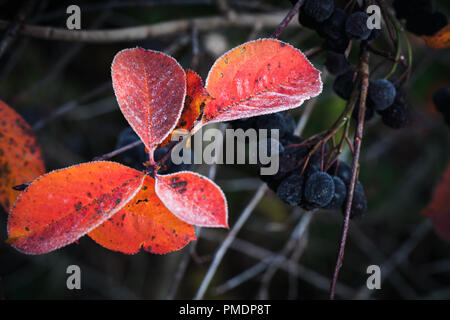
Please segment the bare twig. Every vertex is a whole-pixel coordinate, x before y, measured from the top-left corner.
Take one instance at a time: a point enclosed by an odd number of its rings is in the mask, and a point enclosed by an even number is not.
[[[288,299],[291,300],[296,300],[298,296],[298,283],[297,279],[294,275],[295,271],[293,268],[293,264],[298,264],[300,259],[307,247],[308,243],[308,237],[310,231],[306,230],[303,236],[299,239],[297,244],[291,256],[290,260],[294,263],[289,266],[289,271],[288,278],[289,276]]]
[[[351,181],[349,186],[345,210],[345,216],[340,247],[332,281],[330,292],[330,299],[333,300],[335,296],[335,288],[340,269],[342,266],[344,255],[347,236],[354,191],[357,180],[358,173],[359,159],[364,126],[364,121],[366,106],[366,101],[369,82],[369,54],[367,50],[364,50],[361,55],[359,68],[359,72],[361,79],[361,89],[360,102],[358,116],[358,124],[355,135],[354,148],[355,151],[353,157]]]
[[[236,13],[230,6],[227,0],[215,0],[216,3],[219,9],[229,20],[233,20],[236,19]]]
[[[267,189],[267,184],[261,184],[257,191],[251,200],[245,208],[237,221],[217,251],[207,273],[204,278],[194,298],[197,300],[202,299],[206,291],[209,286],[212,279],[216,272],[219,265],[228,249],[235,239],[238,233],[249,217],[257,205],[264,195]]]
[[[305,0],[298,0],[298,1],[288,13],[271,36],[273,38],[278,38],[281,34],[287,27],[289,23],[298,11],[302,5],[304,1]]]
[[[59,107],[52,113],[47,117],[40,120],[33,125],[33,129],[36,131],[42,129],[46,125],[55,119],[65,114],[81,104],[101,94],[107,90],[111,88],[111,82],[109,81],[95,88],[91,91],[74,100],[68,102],[64,104]]]
[[[138,140],[123,147],[117,149],[109,153],[105,154],[101,156],[96,157],[92,160],[97,161],[101,161],[109,159],[135,147],[141,144],[142,144],[142,140],[138,139],[140,140]]]
[[[174,281],[173,281],[168,294],[166,298],[169,300],[173,299],[184,276],[187,268],[191,259],[191,257],[196,256],[196,248],[198,243],[198,239],[200,238],[202,229],[198,226],[195,231],[197,237],[197,241],[192,243],[189,248],[189,252],[183,256],[182,260],[178,269],[175,275]],[[219,150],[215,155],[215,162],[209,167],[208,176],[209,180],[215,180],[217,172],[217,164],[218,160],[221,155],[221,153],[223,142],[223,138],[220,141],[220,147],[217,149]],[[227,125],[221,122],[219,130],[223,133],[225,130]]]
[[[380,266],[381,272],[381,283],[385,280],[397,266],[403,262],[420,242],[428,232],[431,228],[431,224],[429,220],[426,220],[420,224],[408,240],[404,242],[392,256]],[[366,299],[370,296],[371,292],[364,283],[358,291],[354,298],[359,299]]]
[[[311,221],[313,216],[313,212],[309,211],[304,213],[290,237],[281,251],[275,258],[273,262],[269,265],[261,280],[261,285],[259,295],[259,299],[268,299],[268,291],[270,282],[276,272],[280,267],[281,263],[285,260],[287,256],[294,248],[299,239],[303,236],[309,225]]]
[[[84,42],[101,43],[131,41],[141,40],[174,34],[188,32],[192,25],[196,26],[199,32],[225,27],[251,27],[257,23],[261,23],[266,27],[273,27],[278,26],[279,22],[285,15],[284,11],[267,14],[237,14],[236,19],[232,20],[222,16],[202,18],[184,19],[153,24],[126,28],[102,30],[83,30],[75,31],[59,28],[29,25],[24,25],[20,32],[21,35],[50,40],[73,41]],[[9,22],[4,20],[0,20],[0,30],[7,28]]]
[[[329,290],[329,286],[330,280],[317,272],[302,265],[295,264],[295,263],[288,259],[283,259],[280,268],[287,272],[291,272],[296,277],[312,285],[320,290],[327,291]],[[231,243],[230,248],[246,255],[262,261],[269,257],[277,257],[276,253],[241,239],[237,238]],[[349,298],[353,295],[354,290],[341,283],[337,283],[336,288],[336,294],[345,298]],[[223,238],[218,236],[218,234],[211,231],[212,230],[204,229],[203,238],[221,243],[223,242]]]
[[[5,25],[7,29],[0,43],[0,59],[12,44],[19,33],[24,24],[24,23],[28,16],[31,12],[35,5],[36,1],[34,0],[29,0],[23,4],[14,20],[9,24]]]
[[[197,26],[192,26],[191,34],[192,44],[192,59],[191,63],[193,71],[194,70],[198,70],[199,62],[199,38],[198,31],[196,27]]]
[[[361,229],[357,225],[353,225],[351,231],[349,234],[354,240],[354,243],[370,258],[372,262],[378,264],[382,262],[387,260],[386,256],[382,253],[369,237],[367,237]],[[418,295],[415,291],[407,282],[399,272],[392,272],[392,274],[389,278],[390,282],[403,298],[410,299],[417,299]]]

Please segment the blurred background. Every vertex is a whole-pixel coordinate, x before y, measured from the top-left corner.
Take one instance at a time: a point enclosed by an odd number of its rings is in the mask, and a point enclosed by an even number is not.
[[[224,52],[246,41],[269,36],[292,6],[289,1],[249,0],[208,1],[204,0],[161,1],[39,1],[28,17],[27,24],[65,28],[67,5],[76,4],[81,8],[82,30],[122,28],[209,17],[220,17],[222,23],[217,26],[179,28],[173,33],[137,41],[109,42],[74,42],[19,36],[5,54],[0,57],[0,98],[21,114],[33,127],[43,150],[48,171],[91,160],[117,148],[119,134],[129,126],[119,110],[111,87],[110,68],[113,57],[119,50],[137,46],[166,52],[175,57],[184,68],[194,68],[204,80],[213,62]],[[362,146],[360,177],[368,197],[369,213],[362,219],[351,222],[347,247],[336,294],[338,299],[450,299],[450,245],[439,238],[428,221],[421,213],[431,199],[434,188],[450,159],[449,128],[433,106],[432,95],[439,88],[450,84],[450,51],[429,49],[421,38],[409,34],[414,59],[407,99],[411,107],[411,122],[405,129],[395,130],[383,126],[377,117],[367,124]],[[307,213],[283,204],[272,191],[262,192],[256,166],[220,165],[214,168],[198,165],[194,171],[213,175],[226,194],[229,206],[229,223],[232,228],[244,209],[253,209],[249,218],[226,253],[205,295],[208,299],[327,299],[340,241],[343,218],[340,212],[320,211]],[[180,251],[162,256],[142,252],[129,256],[102,248],[86,236],[77,243],[43,256],[26,256],[6,244],[7,212],[0,212],[0,298],[5,299],[190,299],[194,297],[218,248],[230,231],[219,229],[202,230],[198,240]],[[318,51],[310,61],[324,72],[324,92],[312,102],[308,116],[304,118],[304,106],[290,111],[297,121],[306,120],[302,136],[307,137],[330,127],[345,107],[345,102],[332,91],[333,78],[323,67],[325,56]],[[320,46],[322,41],[316,33],[299,25],[296,16],[280,38],[303,51]],[[367,266],[377,264],[382,271],[382,290],[366,290]],[[13,20],[25,1],[0,1],[0,20]],[[70,265],[79,265],[82,273],[82,290],[68,290],[66,268]],[[135,151],[112,159],[130,165],[140,165]],[[250,24],[238,19],[243,14],[252,16],[257,23]],[[450,2],[440,1],[440,10],[448,13]],[[342,156],[348,162],[351,155],[347,149]],[[373,56],[370,66],[378,65],[377,57]],[[380,38],[376,45],[383,49],[384,40]],[[387,73],[382,65],[376,72]]]

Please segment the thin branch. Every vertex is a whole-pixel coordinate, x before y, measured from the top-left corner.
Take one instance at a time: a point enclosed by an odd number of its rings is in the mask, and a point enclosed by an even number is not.
[[[281,251],[275,258],[273,262],[269,265],[261,280],[261,286],[259,294],[259,298],[264,300],[269,298],[268,294],[270,282],[276,272],[280,267],[282,262],[286,259],[287,255],[295,248],[295,245],[302,237],[306,231],[312,219],[314,213],[310,211],[305,212],[292,233],[289,239],[286,243],[284,247]]]
[[[173,299],[185,274],[190,261],[193,256],[195,261],[196,253],[196,248],[201,235],[201,228],[197,226],[195,232],[196,234],[197,240],[190,245],[189,252],[183,256],[182,260],[177,271],[175,275],[174,280],[169,290],[169,292],[166,298],[169,300]],[[217,163],[221,155],[223,143],[224,141],[223,137],[223,133],[227,127],[227,123],[221,123],[218,129],[222,132],[220,143],[220,147],[217,148],[218,152],[216,152],[214,162],[209,168],[208,174],[208,178],[214,181],[217,173]]]
[[[49,123],[55,119],[65,114],[81,104],[86,102],[95,97],[101,94],[107,90],[111,88],[111,82],[109,81],[104,83],[91,91],[87,93],[76,99],[70,101],[64,104],[59,107],[47,117],[40,120],[33,125],[33,129],[36,131],[41,129]]]
[[[7,28],[7,29],[0,43],[0,59],[11,45],[12,45],[24,24],[27,18],[31,12],[35,5],[36,1],[34,0],[29,0],[24,3],[20,9],[14,20],[6,25],[3,29]]]
[[[345,210],[345,216],[340,247],[332,281],[330,292],[330,299],[333,300],[335,296],[335,289],[340,269],[342,266],[344,255],[347,236],[354,191],[357,180],[358,173],[359,159],[364,126],[364,121],[366,106],[366,101],[369,82],[369,53],[365,49],[361,55],[359,70],[359,72],[361,79],[361,88],[360,103],[358,113],[358,126],[355,134],[354,149],[352,168],[351,180],[348,192]]]
[[[219,9],[229,20],[233,20],[236,19],[236,13],[230,6],[227,0],[215,0],[216,3]]]
[[[199,36],[197,28],[194,24],[192,27],[191,33],[192,45],[192,58],[191,63],[193,71],[194,70],[198,70],[199,64],[199,52],[200,54],[199,45]]]
[[[271,256],[264,259],[252,267],[239,274],[228,280],[223,284],[218,286],[214,289],[214,293],[217,295],[223,294],[239,286],[245,282],[253,278],[265,270],[269,264],[275,260],[275,257]]]
[[[257,205],[264,195],[267,189],[267,184],[261,184],[257,191],[251,200],[245,208],[237,221],[217,251],[207,273],[204,278],[194,298],[197,300],[202,299],[206,291],[209,286],[211,281],[217,270],[217,269],[225,254],[241,229]]]
[[[97,161],[101,161],[109,159],[115,156],[142,144],[142,140],[139,139],[134,142],[129,144],[125,146],[115,150],[109,153],[105,154],[101,156],[96,157],[92,160]]]
[[[380,266],[381,272],[381,282],[383,282],[399,264],[406,260],[409,255],[416,247],[424,237],[431,229],[431,224],[429,220],[425,220],[425,221],[421,223],[413,233],[410,238],[401,245],[390,258],[386,261]],[[355,294],[355,299],[367,299],[370,295],[372,290],[369,290],[366,285],[363,285],[358,291],[356,295]]]
[[[297,279],[294,275],[295,271],[293,267],[294,264],[298,264],[300,259],[307,247],[308,243],[308,237],[310,231],[306,230],[304,235],[300,239],[299,237],[298,243],[291,256],[290,260],[294,263],[289,266],[288,283],[289,286],[288,291],[288,300],[296,300],[298,296],[298,283]]]
[[[305,0],[298,0],[296,4],[293,7],[287,14],[285,17],[271,36],[271,38],[278,38],[281,34],[287,27],[292,19],[299,10],[302,5],[304,1]]]
[[[313,270],[301,265],[295,263],[288,259],[283,259],[280,268],[285,271],[290,272],[296,277],[323,291],[328,291],[329,287],[330,279]],[[246,255],[262,261],[269,257],[276,257],[276,253],[249,242],[242,239],[236,238],[231,245],[230,248]],[[337,283],[336,290],[336,294],[342,297],[347,298],[352,297],[354,293],[353,289],[341,283]],[[223,242],[223,237],[218,237],[218,234],[210,230],[204,229],[203,238],[209,240],[221,243]]]
[[[187,32],[194,24],[199,31],[207,31],[218,28],[229,27],[252,27],[257,23],[261,23],[266,27],[273,27],[278,26],[279,22],[285,15],[285,11],[281,11],[268,14],[237,14],[236,19],[232,20],[222,16],[202,18],[184,19],[159,23],[155,24],[116,29],[100,30],[82,30],[76,31],[59,28],[30,25],[24,25],[19,34],[36,38],[50,40],[60,40],[64,41],[102,43],[144,40],[151,38]],[[7,28],[10,21],[0,20],[0,30]]]

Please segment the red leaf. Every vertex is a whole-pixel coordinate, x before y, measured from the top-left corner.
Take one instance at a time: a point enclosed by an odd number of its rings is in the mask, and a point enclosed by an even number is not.
[[[188,132],[193,128],[196,121],[200,121],[204,106],[211,98],[206,90],[203,85],[203,82],[201,78],[198,74],[191,70],[186,70],[186,75],[187,91],[184,106],[182,113],[175,130],[182,129]],[[170,134],[162,144],[162,146],[167,145],[171,140],[171,136]]]
[[[33,132],[31,128],[22,117],[0,99],[0,203],[8,213],[11,207],[20,192],[12,189],[13,186],[19,185],[30,182],[45,172],[45,167],[40,147],[37,143]]]
[[[158,254],[165,254],[182,248],[187,245],[190,241],[196,239],[193,226],[182,221],[172,214],[164,205],[155,193],[155,180],[148,176],[146,176],[142,187],[138,194],[121,210],[94,230],[89,233],[90,237],[99,244],[108,249],[122,252],[128,254],[134,254],[142,247],[147,251]]]
[[[447,24],[447,25],[433,35],[431,36],[423,36],[423,38],[428,46],[431,48],[436,49],[445,49],[450,47],[450,24]]]
[[[438,184],[434,192],[432,200],[426,208],[421,212],[428,217],[429,217],[436,231],[441,238],[450,243],[450,165],[448,165],[446,170],[443,175],[442,181]]]
[[[315,69],[302,53],[290,45],[275,39],[261,39],[245,43],[227,52],[215,62],[209,73],[206,83],[206,90],[215,99],[205,105],[202,123],[225,121],[277,112],[297,107],[305,100],[318,95],[322,90],[322,84],[319,71]]]
[[[121,209],[139,190],[143,182],[143,173],[113,162],[99,161],[74,166],[48,173],[35,180],[25,191],[21,193],[14,205],[9,216],[8,225],[9,243],[21,252],[29,254],[40,254],[49,252],[69,244],[95,228]]]
[[[156,193],[165,205],[172,213],[185,222],[199,226],[210,227],[229,227],[227,222],[228,216],[226,199],[221,189],[213,182],[205,177],[189,171],[185,171],[172,174],[156,176]]]
[[[184,71],[175,59],[160,52],[145,50],[140,48],[122,50],[116,55],[112,64],[112,75],[113,85],[118,103],[126,119],[141,139],[149,151],[150,155],[150,162],[153,163],[153,152],[157,145],[163,141],[174,128],[177,123],[183,108],[186,91],[186,81]]]

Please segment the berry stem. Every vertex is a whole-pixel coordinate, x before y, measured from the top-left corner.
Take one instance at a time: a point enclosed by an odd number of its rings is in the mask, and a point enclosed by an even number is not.
[[[345,209],[345,216],[341,240],[340,246],[330,291],[330,300],[334,300],[336,285],[340,269],[342,267],[345,250],[346,241],[349,227],[349,223],[354,191],[358,175],[359,159],[363,134],[365,113],[366,109],[366,101],[369,83],[369,54],[367,50],[364,50],[361,55],[359,68],[359,72],[361,80],[361,92],[357,127],[354,140],[354,153],[352,165],[351,180],[348,191]]]
[[[287,27],[289,23],[298,11],[303,4],[304,0],[298,0],[297,2],[282,21],[274,32],[271,36],[271,38],[273,38],[277,39],[286,28]]]

